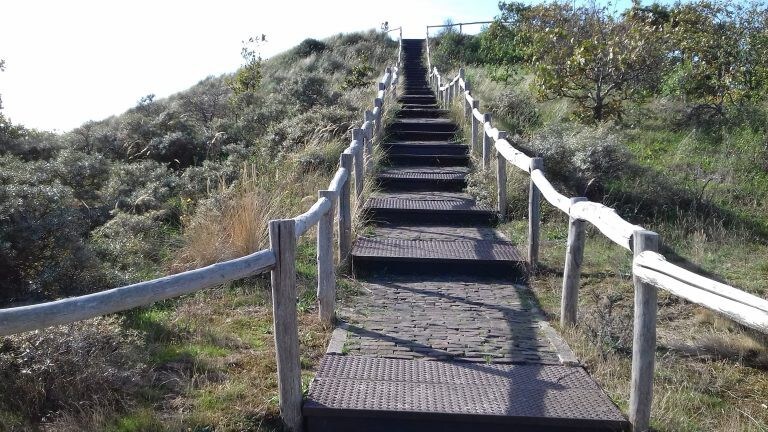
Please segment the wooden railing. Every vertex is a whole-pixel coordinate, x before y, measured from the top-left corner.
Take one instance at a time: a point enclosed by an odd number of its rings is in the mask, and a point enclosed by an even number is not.
[[[495,151],[497,159],[496,169],[498,210],[503,219],[506,213],[507,162],[530,175],[528,229],[528,264],[534,270],[538,262],[541,197],[569,216],[569,223],[561,301],[561,326],[572,326],[576,324],[579,282],[585,242],[585,222],[589,222],[610,240],[633,253],[632,271],[635,290],[632,364],[629,417],[635,431],[649,430],[656,342],[657,288],[663,289],[684,299],[721,314],[745,326],[768,334],[768,301],[735,288],[698,275],[668,262],[663,255],[658,253],[660,240],[658,234],[646,230],[623,219],[611,208],[582,197],[569,198],[557,192],[545,176],[544,161],[540,158],[528,156],[513,146],[507,139],[507,133],[493,127],[491,113],[481,113],[479,100],[472,96],[470,83],[461,68],[456,77],[447,82],[435,66],[429,72],[430,83],[442,105],[447,109],[456,102],[462,106],[464,116],[470,124],[471,147],[473,152],[481,153],[482,169],[489,169],[491,152]]]
[[[396,98],[403,39],[399,37],[397,66],[387,68],[377,84],[378,89],[372,110],[367,110],[361,127],[352,130],[352,141],[340,156],[339,167],[326,190],[318,190],[318,199],[306,212],[291,219],[271,220],[268,227],[270,247],[246,256],[177,274],[87,295],[27,306],[0,309],[0,336],[4,336],[82,320],[143,306],[251,276],[271,271],[271,283],[280,413],[287,428],[292,431],[302,431],[302,396],[297,315],[296,252],[297,240],[317,224],[317,291],[319,315],[324,324],[331,325],[334,321],[336,281],[335,276],[336,265],[346,261],[350,252],[352,240],[352,196],[359,205],[366,175],[371,167],[372,144],[379,141],[385,103]],[[338,255],[334,261],[334,214],[338,210]],[[354,194],[350,191],[354,182]]]

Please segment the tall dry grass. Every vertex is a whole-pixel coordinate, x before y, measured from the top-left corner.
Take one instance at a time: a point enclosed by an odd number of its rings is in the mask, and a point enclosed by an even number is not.
[[[235,183],[228,185],[222,182],[217,185],[218,193],[211,194],[212,198],[200,203],[199,207],[186,222],[181,246],[172,265],[175,271],[195,268],[243,256],[268,247],[268,224],[269,220],[290,218],[302,213],[311,205],[327,175],[321,172],[301,172],[295,169],[295,165],[287,162],[275,168],[264,168],[252,163],[243,166],[241,178]]]

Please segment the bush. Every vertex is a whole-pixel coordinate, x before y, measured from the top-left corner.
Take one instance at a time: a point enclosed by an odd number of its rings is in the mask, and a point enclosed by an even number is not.
[[[468,65],[478,64],[481,62],[480,49],[481,39],[476,36],[463,34],[453,31],[445,31],[433,39],[435,46],[431,51],[432,63],[443,73]]]
[[[623,137],[615,128],[605,125],[595,127],[554,123],[533,134],[529,146],[532,151],[543,157],[546,171],[560,181],[570,186],[576,193],[586,196],[593,196],[607,180],[615,178],[628,167],[631,156],[623,142]]]
[[[487,110],[505,121],[510,129],[510,133],[524,134],[529,132],[535,127],[539,125],[541,120],[538,110],[534,101],[532,95],[521,92],[515,89],[508,89],[493,96],[487,106]]]
[[[4,168],[0,176],[0,225],[0,303],[29,298],[47,298],[76,293],[83,287],[92,283],[96,264],[84,240],[90,226],[72,189],[62,184],[52,173],[45,162],[25,163],[13,157],[2,157],[0,161]]]
[[[299,45],[295,47],[292,51],[296,56],[301,57],[307,57],[313,54],[318,54],[323,52],[329,47],[323,42],[315,39],[309,38],[302,41]]]
[[[25,429],[26,424],[55,418],[59,411],[68,411],[83,416],[108,408],[112,410],[124,408],[129,401],[129,397],[141,381],[145,367],[140,360],[139,342],[136,334],[122,329],[115,318],[97,318],[87,321],[3,338],[0,342],[0,379],[3,384],[3,391],[0,395],[0,429],[19,430]]]

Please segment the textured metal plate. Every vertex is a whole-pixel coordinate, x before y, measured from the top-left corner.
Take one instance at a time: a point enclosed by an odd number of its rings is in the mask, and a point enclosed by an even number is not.
[[[476,241],[409,240],[386,238],[358,238],[352,252],[355,257],[370,257],[400,259],[464,260],[483,261],[500,261],[519,262],[524,260],[514,245],[510,242],[480,240]]]
[[[426,211],[441,211],[448,212],[452,211],[469,212],[494,212],[489,206],[478,205],[474,200],[446,200],[407,199],[399,198],[371,198],[366,202],[366,207],[372,209],[403,210]]]
[[[322,361],[305,403],[305,410],[334,409],[487,416],[506,418],[511,422],[518,418],[540,418],[624,422],[625,418],[582,368],[550,365],[512,365],[432,362],[355,356],[327,355]]]
[[[382,170],[378,175],[380,178],[391,179],[436,180],[461,180],[465,179],[470,169],[463,167],[452,167],[448,168],[442,167],[425,167],[421,168],[415,167],[409,167],[407,168],[391,168]]]
[[[435,240],[458,241],[485,240],[508,241],[508,239],[495,229],[491,227],[480,227],[476,226],[470,227],[409,225],[400,224],[400,225],[381,226],[373,228],[373,235],[379,237],[397,238],[407,240]]]

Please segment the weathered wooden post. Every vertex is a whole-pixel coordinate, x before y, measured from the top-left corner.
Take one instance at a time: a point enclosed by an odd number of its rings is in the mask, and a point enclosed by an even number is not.
[[[367,173],[369,166],[368,167],[369,162],[368,161],[370,157],[368,145],[369,140],[368,140],[366,135],[365,130],[359,128],[355,128],[351,130],[352,136],[352,140],[357,142],[361,144],[362,148],[363,171]],[[359,189],[356,184],[356,192],[359,192]],[[357,182],[358,177],[356,172],[355,179]],[[366,112],[366,119],[368,116],[368,112]],[[357,168],[357,161],[355,161],[355,165]]]
[[[318,279],[317,292],[319,315],[321,322],[327,325],[332,325],[334,320],[335,302],[335,293],[336,289],[333,256],[333,241],[334,227],[333,227],[335,203],[337,198],[336,192],[327,190],[322,190],[318,192],[319,198],[327,198],[331,203],[329,210],[323,215],[318,223],[317,238],[317,263]]]
[[[351,189],[350,185],[352,170],[352,155],[347,153],[343,153],[340,157],[340,164],[343,169],[347,170],[348,174],[347,178],[341,188],[339,195],[339,213],[338,222],[339,244],[339,255],[338,259],[339,263],[345,262],[350,254],[352,241],[351,234],[352,219],[351,208]]]
[[[470,113],[471,129],[471,151],[474,152],[476,148],[477,134],[477,121],[474,115],[474,109],[479,109],[479,100],[473,100],[472,105]]]
[[[491,152],[490,149],[492,139],[489,135],[485,127],[486,124],[490,123],[492,118],[491,113],[485,113],[483,117],[483,124],[481,128],[482,134],[482,166],[483,170],[487,170],[489,168]]]
[[[497,204],[499,215],[499,221],[504,222],[506,218],[507,202],[507,175],[506,166],[507,162],[504,156],[500,152],[496,151],[497,164],[496,165],[497,191]],[[507,136],[507,132],[503,131],[499,131],[499,139],[505,139]]]
[[[289,430],[297,432],[302,430],[302,418],[301,407],[302,403],[301,370],[300,365],[296,297],[297,299],[295,262],[296,250],[295,222],[292,218],[285,220],[273,220],[269,222],[270,247],[276,257],[276,264],[271,273],[271,283],[273,302],[274,335],[276,355],[280,416]]]
[[[383,112],[383,99],[377,97],[374,101],[374,106],[379,109],[374,111],[376,111],[373,117],[374,119],[374,130],[376,138],[378,138],[380,132],[381,120]]]
[[[472,106],[467,99],[467,95],[471,94],[471,86],[469,81],[465,78],[465,92],[462,96],[463,100],[465,122],[468,121],[472,113]]]
[[[364,147],[365,143],[362,141],[356,141],[358,145],[353,146],[354,162],[354,170],[355,190],[355,194],[356,200],[359,200],[361,196],[363,191],[364,181]]]
[[[529,239],[528,248],[528,259],[530,268],[532,272],[536,270],[539,254],[540,230],[540,210],[541,194],[538,188],[531,177],[529,189],[529,220],[528,235]],[[531,159],[530,166],[530,173],[537,169],[543,169],[543,158],[536,157]]]
[[[655,364],[656,334],[657,304],[657,291],[656,286],[642,282],[639,278],[634,277],[635,294],[634,299],[634,322],[632,368],[629,408],[629,418],[634,432],[644,432],[649,430],[651,408],[653,396],[653,380]],[[658,252],[660,242],[658,234],[654,232],[643,230],[633,232],[633,253],[635,257],[645,251]]]
[[[578,300],[578,293],[579,289],[581,268],[583,260],[585,241],[585,221],[572,217],[569,218],[569,226],[564,270],[561,303],[561,323],[562,327],[575,325],[577,320]],[[587,201],[586,197],[575,197],[570,199],[571,206],[578,202]]]

